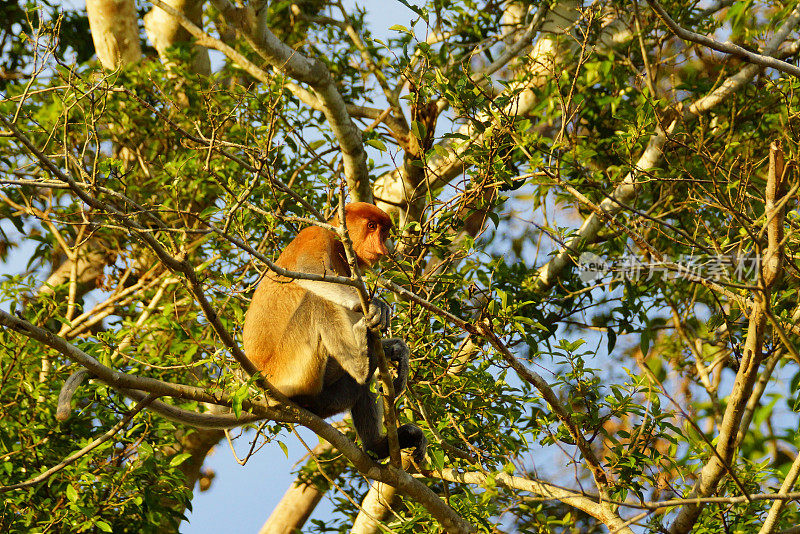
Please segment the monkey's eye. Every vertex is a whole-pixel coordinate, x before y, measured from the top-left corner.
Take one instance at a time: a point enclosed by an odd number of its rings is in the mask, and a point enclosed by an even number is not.
[[[370,230],[374,230],[377,228],[377,224],[374,222],[372,221],[367,224],[369,225],[367,225]]]

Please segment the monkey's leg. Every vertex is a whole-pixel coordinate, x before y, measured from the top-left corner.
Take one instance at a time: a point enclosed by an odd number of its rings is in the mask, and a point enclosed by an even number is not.
[[[320,393],[316,395],[301,395],[293,396],[292,400],[322,418],[326,418],[345,411],[351,408],[358,400],[362,396],[366,386],[357,383],[355,379],[346,374],[333,382],[325,385]]]
[[[351,413],[355,428],[363,444],[365,449],[381,460],[389,456],[388,437],[382,433],[382,412],[376,395],[364,386],[364,393],[351,408]],[[399,445],[401,449],[412,447],[416,449],[414,453],[414,460],[420,463],[424,458],[427,445],[427,440],[420,428],[412,424],[404,424],[397,430]]]

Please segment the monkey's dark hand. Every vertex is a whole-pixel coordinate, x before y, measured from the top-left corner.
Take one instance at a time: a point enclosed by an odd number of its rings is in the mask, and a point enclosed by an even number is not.
[[[386,331],[388,328],[390,320],[390,309],[388,304],[380,299],[376,298],[373,298],[370,303],[366,318],[367,325],[370,329],[377,328],[382,331]]]
[[[408,346],[404,340],[400,338],[391,338],[381,340],[384,353],[387,359],[395,363],[397,372],[397,376],[393,382],[395,394],[397,397],[405,390],[409,369],[409,361],[410,351]]]

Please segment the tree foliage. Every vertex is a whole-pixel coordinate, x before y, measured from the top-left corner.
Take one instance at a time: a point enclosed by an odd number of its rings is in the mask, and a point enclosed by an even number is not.
[[[298,471],[298,484],[330,492],[335,517],[306,523],[306,531],[368,531],[364,496],[382,481],[402,495],[369,515],[394,532],[511,530],[538,532],[778,532],[800,522],[793,489],[798,475],[798,302],[797,229],[798,80],[792,70],[798,51],[799,8],[791,2],[403,2],[404,16],[382,34],[366,23],[373,7],[317,1],[236,6],[224,0],[139,3],[131,11],[141,43],[140,59],[100,65],[86,36],[117,35],[84,12],[19,1],[0,7],[0,255],[5,273],[0,284],[0,488],[3,532],[175,532],[199,479],[201,489],[211,482],[201,463],[223,433],[171,421],[158,413],[158,403],[205,415],[258,416],[257,442],[287,440],[290,425],[306,425],[330,443]],[[350,199],[373,200],[397,221],[395,255],[365,285],[392,301],[392,331],[412,346],[410,390],[395,402],[398,419],[422,426],[431,444],[425,466],[378,465],[353,445],[354,433],[325,423],[293,405],[268,403],[269,384],[242,374],[239,337],[247,305],[261,274],[301,227],[332,215],[346,192]],[[58,397],[69,377],[86,367],[90,378],[78,385],[67,418],[57,417]],[[145,16],[160,7],[171,13],[180,32],[168,32]],[[676,39],[675,26],[716,41]],[[758,57],[722,53],[727,40]],[[212,49],[210,70],[197,60]]]

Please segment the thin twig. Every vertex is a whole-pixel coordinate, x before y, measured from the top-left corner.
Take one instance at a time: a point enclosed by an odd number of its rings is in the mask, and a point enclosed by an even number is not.
[[[793,76],[800,77],[800,67],[791,64],[768,55],[754,53],[730,42],[721,42],[711,38],[691,31],[681,27],[670,17],[657,0],[647,0],[653,10],[662,22],[677,36],[685,40],[697,43],[720,52],[736,56],[750,63],[775,69]]]
[[[110,429],[81,449],[66,458],[58,464],[48,469],[39,475],[21,483],[5,486],[0,486],[0,493],[33,486],[46,480],[51,476],[65,468],[103,443],[111,438],[131,421],[135,415],[136,415],[149,405],[158,396],[151,393],[139,402],[127,413],[125,417]]]

